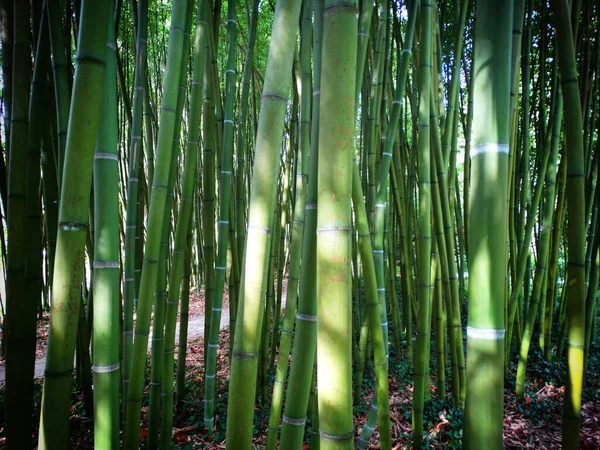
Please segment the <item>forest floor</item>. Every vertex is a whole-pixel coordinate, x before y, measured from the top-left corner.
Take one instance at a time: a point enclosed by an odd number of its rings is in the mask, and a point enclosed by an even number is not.
[[[529,355],[525,395],[521,400],[514,395],[516,368],[516,360],[511,361],[505,380],[504,449],[555,449],[561,447],[562,412],[566,359],[548,364],[543,358],[543,353],[535,343]],[[230,344],[227,319],[220,332],[217,365],[217,386],[215,434],[210,437],[203,425],[203,375],[204,341],[201,332],[197,337],[189,336],[186,363],[187,371],[185,397],[175,408],[172,448],[213,450],[225,449],[225,432],[228,392]],[[411,438],[413,371],[404,358],[406,345],[404,340],[401,356],[397,354],[390,336],[390,409],[394,450],[410,448]],[[450,391],[444,400],[436,397],[436,360],[432,351],[431,384],[431,398],[426,401],[424,410],[425,440],[422,448],[461,449],[463,420],[462,411],[451,406]],[[591,347],[582,402],[580,449],[600,449],[600,346]],[[81,391],[74,387],[72,397],[71,417],[72,449],[93,449],[93,420],[85,409]],[[274,377],[269,373],[265,402],[260,396],[255,411],[254,449],[265,449],[270,399]],[[364,377],[363,401],[354,408],[357,438],[367,417],[368,404],[373,394],[373,371],[370,365]],[[190,299],[190,322],[203,315],[203,292],[194,292]],[[39,420],[42,379],[35,379],[35,421]],[[141,448],[145,448],[143,442],[147,432],[147,394],[142,409]],[[0,391],[0,449],[4,444],[3,391]],[[377,430],[371,441],[371,449],[379,449]],[[307,419],[306,443],[310,441],[311,423]],[[150,370],[148,364],[146,388],[148,387]],[[33,437],[37,443],[37,429]],[[223,317],[228,309],[223,308]]]

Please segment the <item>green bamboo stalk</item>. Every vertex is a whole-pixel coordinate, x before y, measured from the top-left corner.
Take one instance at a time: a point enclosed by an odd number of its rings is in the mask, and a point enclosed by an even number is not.
[[[181,297],[180,320],[178,346],[178,353],[176,379],[176,399],[178,404],[181,405],[186,393],[185,390],[185,384],[187,348],[187,340],[189,316],[189,305],[190,283],[192,264],[192,239],[193,235],[192,230],[192,225],[188,229],[188,234],[186,238],[186,247],[184,255],[183,272],[181,291]]]
[[[275,295],[274,315],[272,327],[269,369],[273,368],[277,347],[279,344],[279,327],[282,297],[282,284],[285,266],[286,266],[285,249],[287,225],[290,220],[291,175],[295,172],[292,167],[293,163],[292,159],[292,154],[298,154],[297,145],[296,133],[290,133],[289,145],[286,151],[286,163],[284,172],[280,207],[279,236],[276,255],[277,260],[277,283]],[[297,113],[293,115],[294,118],[298,116],[297,112],[298,106],[296,100],[295,105],[292,110]]]
[[[146,185],[152,185],[154,170],[154,140],[155,116],[150,102],[151,94],[150,95],[149,76],[144,77],[145,82],[144,91],[144,107],[143,111],[145,132],[144,130],[145,144],[145,149],[147,170]],[[147,59],[146,61],[146,75],[147,73]]]
[[[3,114],[5,126],[5,131],[4,150],[8,156],[10,152],[10,128],[12,108],[13,74],[13,57],[14,35],[14,2],[11,0],[4,0],[0,3],[1,13],[1,23],[2,29],[1,33],[2,53],[2,75],[3,79],[2,96],[4,103],[4,109]],[[8,200],[7,199],[7,180],[3,179],[4,188],[2,190],[2,206],[4,211],[7,211]],[[6,165],[3,166],[4,174],[7,175]],[[2,343],[4,347],[4,337]],[[6,260],[2,261],[5,265]]]
[[[366,293],[366,302],[364,314],[364,321],[368,323],[372,338],[375,362],[376,382],[376,396],[371,403],[368,419],[359,438],[358,443],[358,448],[368,448],[377,420],[379,421],[380,431],[381,448],[391,448],[388,382],[387,378],[388,372],[387,362],[388,350],[385,342],[386,337],[385,329],[382,325],[382,310],[385,306],[380,300],[373,249],[371,243],[367,214],[357,164],[353,164],[352,196],[356,225],[358,233],[358,244],[363,265],[364,286]],[[360,355],[364,362],[364,349]],[[362,376],[359,380],[362,384]]]
[[[227,424],[227,446],[231,449],[249,449],[252,444],[253,417],[260,334],[263,316],[262,300],[265,292],[267,277],[268,254],[273,220],[272,213],[276,199],[276,180],[279,170],[279,151],[289,87],[296,35],[294,31],[298,23],[301,1],[279,0],[276,6],[262,97],[253,167],[261,169],[252,177],[248,223],[248,236],[241,274],[239,304],[232,357]]]
[[[51,287],[54,270],[54,258],[56,246],[56,239],[58,223],[58,183],[56,171],[56,161],[54,155],[54,150],[57,146],[57,139],[52,139],[56,137],[53,105],[50,105],[49,110],[51,118],[47,127],[42,128],[42,149],[40,158],[42,171],[42,193],[44,213],[43,233],[46,241],[46,259],[45,257],[46,269],[45,289],[46,295],[44,308],[48,308],[51,295]]]
[[[70,26],[66,27],[69,38],[69,43],[68,48],[65,44],[65,38],[60,16],[61,8],[59,2],[52,0],[47,2],[49,27],[53,69],[56,108],[57,114],[57,131],[58,143],[56,163],[59,186],[60,188],[63,172],[66,147],[66,143],[69,121],[70,85],[70,70],[71,66],[70,51]]]
[[[463,209],[464,217],[463,224],[464,222],[465,250],[465,254],[468,262],[469,251],[468,242],[470,218],[470,206],[469,202],[470,184],[471,179],[470,174],[471,160],[470,155],[471,151],[472,135],[473,107],[474,104],[473,99],[474,73],[471,67],[470,73],[465,77],[467,81],[467,109],[466,118],[463,131],[465,141],[464,158],[464,175],[463,180],[464,200],[464,205]]]
[[[300,52],[301,76],[300,105],[299,160],[296,177],[296,193],[294,206],[292,230],[290,237],[291,242],[286,304],[284,312],[282,331],[273,389],[267,434],[267,450],[273,450],[276,445],[278,428],[283,400],[283,395],[294,328],[296,308],[298,303],[298,281],[305,226],[305,210],[307,198],[308,163],[311,149],[310,132],[310,123],[312,87],[312,80],[310,68],[311,45],[313,41],[312,9],[312,2],[308,0],[303,5]],[[285,407],[294,400],[289,396]]]
[[[475,145],[471,153],[471,173],[469,246],[470,258],[468,342],[467,390],[465,410],[465,448],[502,448],[503,412],[504,340],[504,302],[506,263],[506,243],[508,162],[510,117],[510,44],[512,37],[513,3],[479,0],[476,5],[477,19],[475,32],[474,77],[474,117],[473,138]],[[493,241],[487,236],[497,236]]]
[[[168,273],[170,260],[169,256],[172,222],[172,211],[175,200],[175,184],[179,168],[179,161],[182,120],[182,115],[186,96],[187,74],[188,63],[187,58],[182,58],[181,65],[181,71],[172,144],[173,148],[171,153],[170,170],[167,185],[167,194],[164,213],[164,219],[161,237],[157,277],[155,281],[153,326],[151,347],[152,359],[148,417],[148,448],[152,450],[158,448],[162,405],[164,326],[166,311]],[[191,29],[192,13],[192,1],[188,0],[185,28],[187,30]],[[183,41],[182,54],[188,56],[190,35],[186,33]],[[173,220],[177,221],[178,216],[174,215]]]
[[[233,348],[233,343],[235,335],[235,325],[237,321],[238,300],[240,271],[239,255],[235,244],[237,241],[235,232],[236,228],[237,219],[235,215],[235,201],[230,202],[230,215],[233,219],[229,228],[229,242],[231,243],[228,247],[227,260],[228,262],[227,277],[229,284],[229,311],[230,309],[229,322],[230,334],[229,351],[231,352]],[[235,184],[232,188],[232,195],[235,188]]]
[[[522,98],[523,119],[522,128],[522,153],[520,165],[520,176],[522,185],[518,202],[520,206],[519,213],[517,220],[517,244],[521,247],[524,237],[526,222],[525,213],[532,214],[531,206],[530,157],[530,88],[530,58],[532,42],[532,25],[531,14],[529,14],[526,27],[523,41],[522,64],[523,93]],[[541,89],[546,89],[542,84]],[[542,67],[539,72],[543,72]]]
[[[530,212],[527,216],[523,240],[520,242],[516,264],[516,277],[512,286],[512,290],[509,302],[508,321],[508,332],[506,338],[506,359],[508,359],[513,330],[514,326],[520,324],[514,322],[517,311],[522,303],[523,289],[523,285],[526,280],[526,270],[530,254],[530,247],[535,220],[536,216],[532,212],[537,210],[541,199],[543,188],[543,183],[541,180],[545,179],[550,154],[549,145],[544,145],[542,149],[538,174],[539,178],[529,207]]]
[[[516,381],[516,395],[521,398],[524,393],[526,364],[539,302],[542,294],[543,280],[547,273],[550,242],[550,231],[554,209],[555,191],[555,183],[557,168],[558,150],[560,135],[560,126],[562,118],[562,99],[559,93],[552,119],[553,129],[549,163],[546,173],[546,197],[543,205],[541,234],[537,244],[538,250],[536,261],[536,270],[533,288],[527,314],[525,326],[521,343]],[[540,326],[543,332],[543,322]]]
[[[326,0],[323,15],[321,93],[321,111],[319,125],[320,160],[318,167],[318,198],[316,262],[317,284],[317,375],[319,390],[320,449],[352,449],[354,432],[352,410],[351,338],[352,302],[350,261],[351,255],[351,184],[353,161],[353,136],[355,112],[355,94],[357,46],[357,9],[353,2],[340,3],[333,0]]]
[[[14,3],[14,29],[12,75],[12,109],[10,113],[10,124],[8,170],[7,238],[9,246],[6,262],[6,314],[4,318],[6,349],[6,428],[8,448],[18,449],[31,447],[33,376],[33,367],[35,358],[36,322],[36,311],[38,299],[31,296],[26,283],[26,272],[28,240],[27,231],[27,169],[30,132],[29,96],[31,71],[31,48],[29,36],[30,6],[28,2]]]
[[[35,315],[34,301],[40,305],[39,311],[41,315],[43,289],[42,270],[43,266],[42,257],[42,233],[40,193],[40,163],[43,135],[49,136],[50,124],[46,117],[47,95],[46,91],[48,87],[47,79],[50,66],[50,54],[47,17],[47,8],[43,2],[38,31],[38,37],[29,108],[29,129],[26,171],[26,231],[27,237],[25,271],[25,280],[27,288],[27,296],[31,301],[31,310],[28,314]],[[27,327],[27,331],[31,337],[36,333],[33,319],[30,315],[28,322],[21,322],[22,327]],[[29,352],[30,361],[34,360],[34,349],[30,347]]]
[[[454,47],[454,56],[451,79],[448,90],[448,105],[446,117],[444,124],[444,131],[442,135],[442,151],[443,151],[445,167],[447,166],[450,156],[450,150],[452,146],[452,131],[457,122],[456,111],[456,106],[458,99],[458,89],[460,77],[461,58],[463,50],[463,46],[465,31],[466,18],[469,4],[469,0],[461,0],[460,5],[460,13],[458,17],[455,26],[456,31]]]
[[[305,226],[302,247],[300,274],[300,283],[295,334],[287,393],[282,426],[280,447],[294,449],[301,447],[303,443],[305,419],[313,385],[311,381],[315,369],[317,308],[316,295],[316,238],[317,216],[317,182],[319,151],[319,126],[320,112],[323,10],[325,3],[321,0],[315,0],[313,4],[314,8],[314,19],[313,42],[314,79],[312,95],[312,125],[310,129],[310,151],[308,181],[305,208]],[[312,408],[319,409],[314,404]],[[313,427],[319,426],[313,422]],[[312,439],[316,439],[314,433]]]
[[[178,304],[184,270],[186,241],[191,220],[193,194],[197,168],[200,131],[199,127],[200,123],[202,103],[202,81],[206,58],[207,30],[205,18],[207,13],[206,8],[208,2],[204,1],[199,6],[198,11],[194,49],[194,62],[191,86],[191,94],[188,118],[189,125],[183,175],[181,183],[181,198],[174,240],[173,255],[169,275],[169,289],[166,302],[166,315],[163,352],[163,373],[161,394],[162,404],[162,419],[160,443],[160,449],[167,449],[171,447],[171,437],[173,422],[174,393],[173,388],[174,366],[174,346]],[[178,358],[186,357],[180,353]],[[180,336],[183,331],[180,326]],[[187,285],[189,290],[189,279]]]
[[[445,167],[442,152],[442,147],[437,127],[432,127],[433,154],[436,167],[437,189],[439,193],[434,192],[434,213],[439,214],[435,222],[438,243],[442,242],[440,234],[443,233],[445,248],[439,245],[438,250],[441,259],[443,280],[446,286],[446,294],[449,299],[450,323],[450,336],[453,371],[452,387],[453,401],[458,405],[464,405],[466,379],[465,375],[464,350],[463,352],[460,310],[460,297],[458,287],[458,273],[455,255],[455,236],[449,198],[450,197]],[[437,123],[437,116],[432,103],[431,112],[432,110],[431,123]]]
[[[423,410],[425,387],[429,380],[425,378],[427,362],[426,340],[428,332],[431,285],[430,275],[431,271],[430,259],[431,247],[431,218],[430,135],[430,103],[432,84],[432,12],[433,6],[431,0],[422,0],[420,7],[420,28],[419,67],[418,71],[419,85],[419,108],[418,115],[419,119],[418,150],[419,159],[418,164],[419,180],[418,233],[418,284],[419,314],[417,324],[417,344],[415,358],[412,426],[413,442],[413,447],[419,448],[423,440]]]
[[[109,16],[109,4],[102,2],[91,2],[83,0],[81,10],[81,16],[77,50],[77,65],[74,79],[65,154],[65,164],[62,180],[61,199],[53,284],[53,297],[40,422],[39,449],[62,449],[68,447],[68,425],[73,357],[76,341],[76,323],[79,313],[84,257],[84,249],[88,226],[89,194],[91,185],[93,150],[95,144],[103,90],[105,50]]]
[[[138,299],[137,294],[135,274],[136,260],[136,232],[140,227],[137,208],[139,187],[139,168],[142,150],[142,111],[145,94],[145,67],[146,61],[148,0],[140,0],[138,8],[136,47],[136,62],[134,72],[134,84],[132,123],[129,150],[127,193],[126,228],[125,232],[124,253],[123,307],[124,311],[123,322],[123,398],[127,398],[129,385],[129,375],[133,338],[133,325],[134,299]],[[123,407],[126,414],[128,404],[124,402]]]
[[[562,444],[565,449],[578,449],[581,406],[581,396],[583,376],[583,364],[585,337],[585,232],[584,172],[582,120],[573,32],[569,19],[570,13],[568,2],[564,0],[553,0],[551,4],[555,18],[560,72],[565,111],[570,111],[565,116],[565,131],[567,142],[567,186],[566,195],[568,206],[568,282],[567,301],[568,329],[568,363],[564,405],[563,410],[563,425]]]
[[[120,379],[119,346],[119,328],[115,325],[119,322],[120,268],[119,204],[118,199],[119,180],[117,141],[117,112],[115,30],[114,21],[109,20],[103,98],[99,127],[94,158],[94,219],[93,332],[94,414],[94,447],[100,449],[118,449],[120,444],[119,392]]]
[[[204,76],[203,103],[203,117],[202,121],[203,135],[203,156],[202,163],[203,203],[202,207],[203,241],[205,296],[205,313],[212,314],[215,292],[215,186],[215,147],[216,143],[214,106],[212,93],[214,80],[212,76],[210,57],[206,57]],[[204,329],[204,336],[210,336],[211,320],[205,320]],[[204,347],[206,364],[208,354],[207,350],[209,340],[205,338]],[[208,39],[206,52],[208,53],[210,39]],[[205,26],[209,29],[207,17]]]
[[[238,255],[243,255],[245,246],[246,213],[245,190],[245,155],[247,148],[246,132],[248,112],[248,100],[250,85],[251,72],[253,68],[254,50],[258,17],[258,12],[259,0],[253,0],[252,6],[250,23],[248,27],[248,37],[247,46],[242,77],[242,87],[240,99],[239,125],[237,129],[236,144],[236,156],[238,180],[236,186],[236,213],[237,239]]]
[[[225,100],[223,128],[223,147],[221,159],[221,169],[219,183],[219,211],[217,252],[214,302],[212,306],[210,332],[208,339],[205,376],[204,423],[210,435],[214,432],[214,404],[216,385],[216,362],[225,276],[229,230],[229,218],[231,191],[233,142],[234,133],[233,120],[233,110],[235,95],[236,37],[237,33],[236,0],[228,0],[227,41],[226,93]]]
[[[184,0],[175,0],[173,4],[167,56],[167,67],[164,81],[155,170],[149,207],[146,246],[142,271],[134,342],[133,347],[124,438],[124,448],[133,449],[138,447],[140,423],[140,417],[150,318],[152,303],[158,271],[160,244],[163,227],[166,200],[174,133],[184,37],[188,2]]]
[[[270,246],[266,292],[265,313],[263,318],[261,340],[259,355],[259,392],[262,403],[265,405],[267,401],[268,378],[269,368],[269,344],[271,337],[271,322],[274,315],[274,268],[276,247],[279,240],[280,227],[278,225],[274,231]],[[275,204],[275,209],[272,214],[274,223],[277,223],[276,219],[279,215],[279,196],[278,200]],[[280,186],[279,179],[277,185]]]
[[[447,323],[442,298],[442,282],[441,271],[437,269],[436,276],[436,281],[434,291],[434,296],[433,305],[435,309],[434,317],[435,323],[435,338],[436,348],[437,370],[437,397],[441,399],[446,398],[446,387],[445,374],[446,356],[445,333]]]
[[[549,268],[548,271],[548,278],[546,292],[546,301],[545,342],[550,343],[552,331],[551,331],[554,315],[554,310],[556,302],[556,291],[558,267],[558,261],[560,242],[563,228],[565,199],[566,179],[566,159],[563,154],[557,175],[558,189],[556,211],[553,216],[553,221]],[[552,357],[551,352],[551,346],[547,345],[544,350],[544,356],[547,361],[551,361]]]

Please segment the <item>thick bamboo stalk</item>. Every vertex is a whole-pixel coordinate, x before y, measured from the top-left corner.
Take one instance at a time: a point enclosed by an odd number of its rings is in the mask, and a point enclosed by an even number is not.
[[[581,394],[583,378],[583,364],[585,337],[585,213],[584,191],[583,130],[577,71],[575,47],[573,35],[578,31],[573,31],[569,19],[570,10],[567,0],[552,0],[552,6],[556,23],[556,42],[558,47],[559,65],[565,110],[570,112],[565,117],[565,132],[567,140],[567,179],[566,196],[568,204],[568,282],[567,299],[568,331],[568,364],[564,406],[563,411],[563,430],[562,439],[563,449],[578,449],[581,406]]]
[[[61,199],[53,284],[53,298],[40,423],[39,449],[65,449],[68,445],[68,426],[73,356],[75,348],[84,260],[84,250],[88,227],[89,195],[91,186],[93,151],[96,140],[103,88],[106,41],[109,16],[109,4],[101,2],[86,1],[82,2],[77,51],[77,64],[74,81],[65,154],[65,164],[62,180]]]
[[[321,69],[323,13],[324,4],[323,0],[314,0],[314,19],[313,42],[314,78],[312,96],[312,125],[310,131],[310,153],[306,199],[304,216],[305,226],[302,246],[299,293],[295,334],[287,393],[288,393],[284,411],[280,447],[294,449],[302,446],[304,434],[304,418],[306,417],[313,386],[310,381],[313,376],[315,365],[316,339],[316,315],[317,311],[316,294],[316,237],[317,215],[317,175],[319,156],[319,136]],[[314,434],[312,440],[319,440]]]
[[[510,107],[510,43],[512,38],[513,2],[505,1],[499,2],[480,0],[476,4],[477,18],[475,33],[474,76],[474,118],[473,139],[475,145],[471,152],[471,174],[469,248],[470,255],[469,308],[467,335],[467,390],[465,410],[465,448],[470,449],[486,448],[501,449],[503,434],[503,398],[505,322],[504,318],[506,261],[506,233]],[[493,235],[497,239],[487,239]]]
[[[30,133],[29,97],[31,72],[31,48],[29,36],[30,6],[28,2],[16,2],[14,6],[14,24],[12,90],[12,109],[10,113],[10,134],[9,138],[10,156],[8,160],[8,188],[7,237],[10,247],[6,260],[6,309],[4,338],[6,342],[6,412],[6,431],[8,448],[18,449],[31,447],[33,376],[33,367],[35,358],[36,322],[36,311],[38,299],[29,295],[26,282],[26,270],[28,241],[26,216],[27,212],[27,169]]]
[[[252,444],[253,417],[261,328],[263,316],[263,302],[267,278],[268,255],[273,221],[272,213],[276,199],[277,176],[279,171],[279,151],[287,102],[296,35],[295,31],[298,23],[301,2],[297,0],[279,0],[276,6],[262,97],[254,161],[255,171],[251,183],[248,224],[248,236],[241,273],[239,305],[232,356],[227,424],[227,448],[232,449],[250,449]]]
[[[120,310],[120,241],[118,217],[118,201],[119,177],[117,143],[117,108],[115,35],[114,22],[109,19],[109,28],[106,46],[106,63],[102,107],[94,157],[94,218],[93,307],[93,329],[94,417],[95,449],[118,449],[120,444],[119,390],[120,378],[119,347],[119,329],[118,325]]]
[[[351,273],[350,269],[351,249],[351,184],[353,161],[353,136],[355,112],[354,92],[355,88],[357,48],[357,11],[354,2],[340,3],[333,0],[326,0],[323,15],[321,98],[319,129],[320,156],[318,174],[317,251],[317,381],[319,390],[320,449],[352,449],[354,433],[352,410],[351,345]]]
[[[267,431],[267,449],[271,450],[275,448],[280,417],[289,358],[294,330],[295,316],[298,300],[298,290],[302,245],[304,237],[305,223],[305,210],[307,198],[308,165],[311,147],[310,134],[310,121],[312,89],[312,78],[310,68],[311,47],[313,42],[312,7],[312,2],[308,0],[303,6],[300,55],[301,73],[300,106],[299,159],[296,178],[296,193],[294,207],[292,232],[290,237],[291,243],[286,305],[284,312],[282,331],[269,419],[269,427]],[[292,398],[288,397],[288,402],[293,402]]]

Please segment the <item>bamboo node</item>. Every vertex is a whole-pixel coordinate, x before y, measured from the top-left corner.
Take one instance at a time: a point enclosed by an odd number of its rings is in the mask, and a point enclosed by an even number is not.
[[[268,94],[263,94],[261,98],[265,100],[273,100],[285,102],[287,103],[287,97],[277,94],[272,94],[266,93]]]
[[[298,312],[296,314],[296,319],[299,320],[305,321],[316,322],[317,320],[317,316],[315,315],[306,314]]]
[[[59,224],[60,228],[64,231],[82,231],[87,229],[88,227],[88,223],[70,222],[66,221],[62,222],[62,220]]]
[[[467,326],[467,336],[471,338],[487,340],[500,340],[505,338],[505,329],[483,328],[478,328]]]
[[[76,57],[76,62],[79,66],[80,63],[85,63],[97,65],[103,67],[105,66],[105,62],[104,59],[99,58],[95,56],[83,54],[78,54]]]
[[[70,368],[62,371],[58,371],[46,370],[44,371],[44,375],[46,378],[51,377],[55,377],[70,376],[72,373],[72,369]]]
[[[325,227],[318,227],[316,230],[317,233],[334,231],[351,231],[351,226],[327,226]]]
[[[492,143],[481,143],[474,146],[471,150],[470,155],[472,159],[475,155],[483,154],[493,154],[491,153],[509,154],[509,150],[510,148],[508,144]]]
[[[298,419],[291,418],[283,414],[283,423],[294,426],[304,426],[306,422],[306,417]]]
[[[258,353],[247,352],[243,352],[233,351],[233,353],[232,353],[234,358],[243,359],[253,359],[258,357]]]
[[[354,430],[352,430],[346,433],[340,434],[331,434],[327,433],[322,430],[320,430],[320,437],[323,439],[336,441],[340,441],[347,440],[354,437]]]
[[[249,230],[254,230],[261,231],[267,234],[271,234],[272,230],[270,227],[261,226],[257,225],[251,225],[251,224],[247,226]]]
[[[118,154],[114,153],[104,152],[96,152],[94,155],[94,159],[101,159],[118,161],[119,159]]]
[[[120,369],[120,364],[118,361],[117,363],[110,365],[92,365],[92,371],[95,373],[109,373],[114,372]]]
[[[118,261],[94,261],[93,264],[93,268],[96,269],[104,269],[113,268],[119,269],[120,267],[120,262]]]

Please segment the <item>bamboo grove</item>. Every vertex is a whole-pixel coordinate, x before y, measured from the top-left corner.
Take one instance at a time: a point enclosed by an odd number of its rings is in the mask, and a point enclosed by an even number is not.
[[[379,0],[375,2],[347,0],[130,0],[1,0],[2,98],[0,181],[2,292],[2,351],[5,358],[5,432],[7,449],[64,449],[70,446],[69,421],[72,384],[82,389],[87,412],[94,420],[94,446],[101,449],[171,448],[174,411],[186,398],[185,368],[190,291],[204,291],[203,416],[205,432],[214,436],[219,422],[226,423],[227,449],[251,449],[254,434],[266,432],[266,449],[301,449],[306,440],[313,449],[395,448],[388,380],[398,376],[392,361],[406,361],[412,377],[412,447],[424,445],[424,407],[431,398],[448,398],[464,413],[463,446],[470,449],[502,449],[505,388],[524,396],[530,349],[540,348],[547,362],[566,360],[562,447],[578,449],[582,397],[590,352],[597,351],[597,289],[599,280],[600,50],[600,6],[592,0]],[[37,443],[32,441],[36,322],[45,310],[51,310]],[[223,382],[228,383],[228,413],[220,418],[216,406]],[[218,349],[228,354],[229,380],[218,379]],[[268,430],[256,430],[255,408],[268,410]],[[369,406],[359,427],[352,409],[369,395]],[[227,316],[229,345],[220,340],[221,318]],[[518,364],[516,378],[506,382],[510,363]]]

